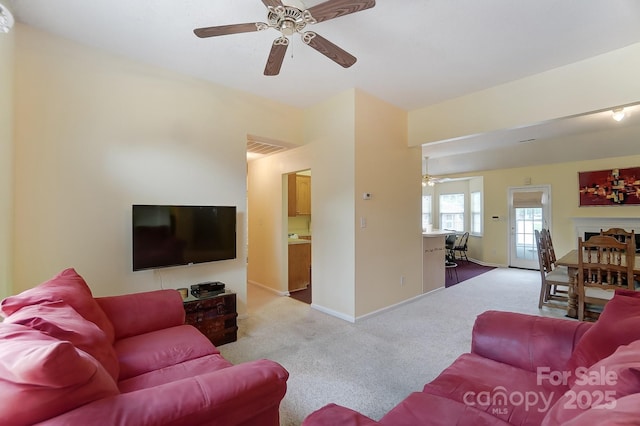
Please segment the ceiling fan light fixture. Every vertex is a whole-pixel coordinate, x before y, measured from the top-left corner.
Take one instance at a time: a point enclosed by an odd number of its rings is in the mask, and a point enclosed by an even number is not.
[[[288,20],[286,20],[282,22],[280,29],[281,33],[286,36],[289,36],[296,32],[296,27],[294,23]]]
[[[8,33],[14,25],[14,18],[10,11],[4,5],[0,4],[0,33]]]
[[[424,174],[422,178],[422,186],[424,187],[429,186],[433,187],[438,181],[437,179],[427,174]]]
[[[626,114],[625,111],[624,107],[620,107],[622,108],[616,108],[612,110],[612,116],[614,120],[619,122],[624,119]]]

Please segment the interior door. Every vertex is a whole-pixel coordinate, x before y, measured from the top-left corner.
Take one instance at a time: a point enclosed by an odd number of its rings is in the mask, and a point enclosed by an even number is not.
[[[540,186],[513,187],[509,189],[510,224],[509,243],[509,266],[513,267],[531,269],[539,269],[534,230],[551,227],[550,206],[550,185]]]

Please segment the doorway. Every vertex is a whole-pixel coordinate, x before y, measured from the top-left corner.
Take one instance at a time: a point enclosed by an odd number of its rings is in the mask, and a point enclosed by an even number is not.
[[[551,222],[551,216],[550,195],[551,189],[549,185],[537,186],[515,187],[508,189],[509,205],[509,221],[510,225],[509,240],[509,266],[518,268],[531,269],[539,269],[537,250],[534,231],[544,228],[550,228]]]
[[[311,194],[311,170],[305,170],[288,174],[285,180],[287,186],[286,191],[288,195],[287,218],[288,290],[290,297],[305,303],[311,304],[312,299],[311,280],[312,219]]]

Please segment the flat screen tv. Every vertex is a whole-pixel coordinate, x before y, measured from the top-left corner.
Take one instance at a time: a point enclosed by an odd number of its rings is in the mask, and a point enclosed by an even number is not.
[[[167,205],[132,205],[132,243],[133,271],[232,259],[236,259],[236,206],[189,206]]]

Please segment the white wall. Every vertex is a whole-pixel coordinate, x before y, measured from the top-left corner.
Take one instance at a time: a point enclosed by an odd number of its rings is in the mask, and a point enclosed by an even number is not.
[[[75,267],[86,279],[96,295],[130,293],[162,288],[185,287],[200,281],[213,279],[222,281],[238,293],[240,313],[244,310],[246,298],[246,137],[248,133],[297,142],[302,131],[291,124],[302,114],[299,110],[87,48],[24,26],[19,26],[16,38],[15,179],[15,292],[34,286],[66,267]],[[137,203],[162,204],[204,204],[235,205],[238,209],[238,259],[151,271],[131,272],[131,205]]]
[[[13,85],[13,74],[14,31],[6,34],[0,32],[0,299],[11,294],[12,272],[13,196]]]

